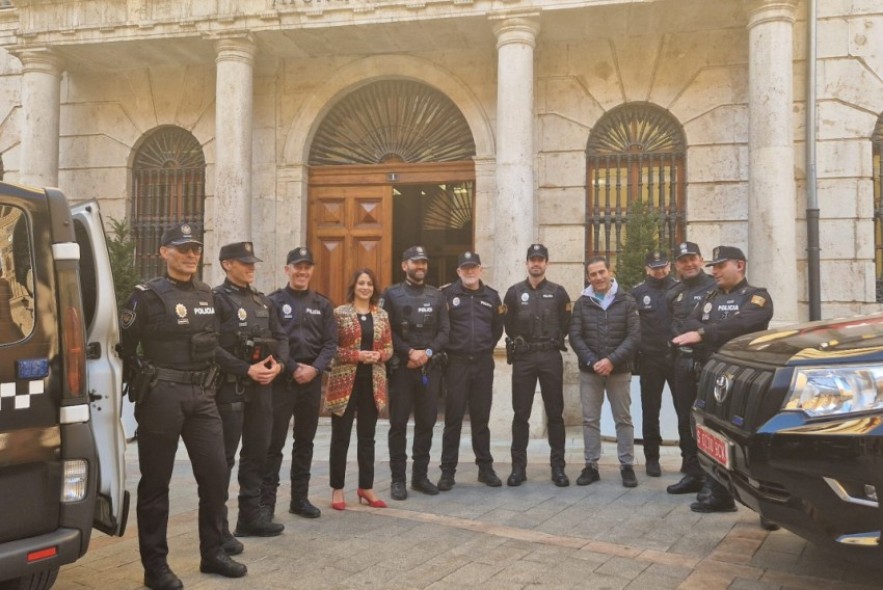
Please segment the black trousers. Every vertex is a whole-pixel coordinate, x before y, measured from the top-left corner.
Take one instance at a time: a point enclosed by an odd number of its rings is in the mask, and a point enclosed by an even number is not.
[[[445,421],[441,462],[441,468],[443,472],[455,473],[458,461],[462,425],[465,412],[468,404],[472,437],[472,446],[478,466],[493,464],[493,458],[490,452],[490,434],[488,425],[492,403],[492,395],[494,372],[494,361],[492,352],[472,358],[468,358],[449,355],[449,362],[446,374],[447,392],[445,407]]]
[[[679,444],[685,473],[696,476],[702,476],[703,472],[699,464],[697,456],[698,451],[693,431],[691,409],[696,399],[698,391],[698,385],[693,367],[694,363],[692,356],[677,353],[674,364],[674,382],[673,395],[678,421]]]
[[[332,430],[330,448],[330,486],[334,489],[344,489],[347,458],[353,423],[357,415],[357,459],[359,471],[358,486],[363,489],[372,489],[374,481],[375,435],[378,412],[374,399],[372,376],[369,365],[369,370],[357,373],[353,389],[343,416],[331,415]]]
[[[227,470],[224,457],[222,424],[214,398],[200,386],[168,382],[159,380],[145,401],[136,405],[135,414],[138,424],[138,451],[141,476],[138,486],[137,508],[138,536],[142,564],[148,572],[165,564],[168,553],[167,530],[169,511],[169,484],[174,466],[179,437],[183,440],[188,452],[197,484],[199,503],[198,521],[201,557],[212,557],[218,553],[222,539],[222,520],[224,515],[225,483]]]
[[[257,518],[260,509],[261,491],[270,440],[272,425],[272,387],[253,385],[248,387],[240,398],[245,401],[224,401],[236,399],[225,390],[235,388],[235,384],[225,384],[219,394],[218,408],[223,423],[225,455],[227,470],[227,491],[235,462],[235,455],[241,439],[242,444],[239,456],[238,482],[239,486],[238,504],[239,510],[238,520],[246,524],[252,522]],[[225,507],[224,530],[226,536],[230,530]]]
[[[393,373],[390,379],[390,392],[389,396],[390,424],[388,439],[390,458],[391,478],[393,482],[402,482],[406,480],[407,448],[407,424],[413,409],[415,426],[412,448],[412,481],[427,477],[433,430],[437,417],[441,372],[436,366],[426,371],[427,383],[423,385],[423,374],[421,369],[412,369],[401,367]]]
[[[280,472],[285,444],[292,416],[294,420],[293,431],[292,458],[290,474],[292,499],[305,499],[308,495],[315,434],[317,429],[321,396],[321,374],[307,384],[301,385],[295,382],[276,382],[273,388],[273,412],[272,429],[265,467],[261,495],[261,504],[275,509],[276,496],[280,481]]]
[[[550,463],[553,468],[563,468],[565,464],[564,454],[565,434],[563,415],[563,363],[560,350],[547,350],[520,354],[514,359],[512,373],[512,401],[513,411],[511,456],[513,468],[525,468],[527,463],[527,455],[526,451],[529,437],[529,423],[536,386],[539,381],[547,419],[548,441],[551,449],[550,456]]]
[[[662,440],[660,429],[660,413],[664,388],[667,381],[670,391],[674,392],[674,368],[670,358],[663,357],[656,359],[642,355],[640,369],[640,381],[642,412],[642,427],[643,449],[646,459],[658,460],[660,455],[660,447]]]

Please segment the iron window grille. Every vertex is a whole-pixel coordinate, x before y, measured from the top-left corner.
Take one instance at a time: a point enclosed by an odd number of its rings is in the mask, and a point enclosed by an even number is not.
[[[668,111],[650,103],[627,103],[614,108],[601,118],[591,132],[587,146],[587,190],[585,234],[586,260],[595,255],[607,256],[614,264],[624,245],[626,225],[633,203],[640,200],[647,204],[647,211],[658,216],[659,247],[671,251],[675,244],[685,239],[686,229],[685,196],[685,160],[686,142],[682,126]]]
[[[135,248],[136,268],[142,280],[162,275],[164,271],[164,263],[159,255],[160,241],[163,232],[169,225],[188,222],[198,234],[202,234],[204,227],[205,175],[205,158],[201,145],[189,131],[175,126],[163,126],[150,132],[137,150],[133,163],[132,210],[132,229],[136,244]]]

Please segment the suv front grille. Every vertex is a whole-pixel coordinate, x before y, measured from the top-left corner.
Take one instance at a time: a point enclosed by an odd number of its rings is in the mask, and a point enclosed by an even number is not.
[[[730,364],[720,360],[713,359],[707,363],[700,380],[696,406],[705,413],[744,431],[753,431],[772,416],[764,416],[762,408],[771,406],[762,402],[768,394],[774,371],[746,366]],[[719,379],[723,382],[729,381],[730,385],[721,401],[716,400],[715,389]]]

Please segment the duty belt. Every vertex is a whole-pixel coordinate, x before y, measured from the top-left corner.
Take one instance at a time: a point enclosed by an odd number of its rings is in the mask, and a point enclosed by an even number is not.
[[[525,342],[516,344],[515,353],[522,353],[552,350],[558,350],[559,346],[553,342],[547,341],[541,341],[537,342]]]
[[[452,352],[448,352],[448,357],[455,360],[466,361],[471,362],[483,358],[485,358],[493,354],[492,350],[487,352],[485,352],[474,354],[464,354]]]
[[[199,371],[185,371],[158,367],[155,379],[160,380],[186,384],[201,385],[205,382],[208,372],[207,370]]]

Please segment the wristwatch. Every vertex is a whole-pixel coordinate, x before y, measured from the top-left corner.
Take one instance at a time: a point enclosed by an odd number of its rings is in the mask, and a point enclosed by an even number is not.
[[[701,327],[696,330],[696,331],[699,335],[701,339],[704,339],[706,333],[704,327]]]
[[[426,348],[425,351],[426,356],[430,359],[433,355],[433,350],[430,348]]]

